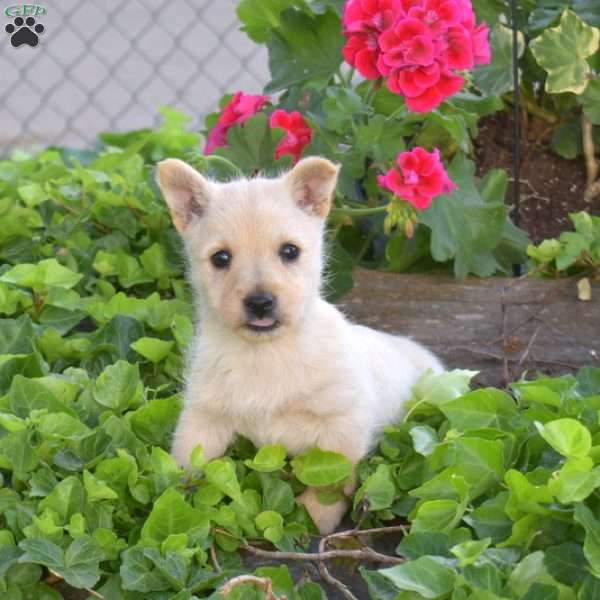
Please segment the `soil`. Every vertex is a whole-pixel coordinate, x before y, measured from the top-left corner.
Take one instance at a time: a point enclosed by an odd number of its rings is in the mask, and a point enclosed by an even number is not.
[[[592,214],[600,215],[600,197],[592,204],[584,202],[585,172],[583,158],[568,160],[560,157],[550,150],[549,143],[551,132],[546,123],[533,119],[523,129],[523,135],[521,168],[520,207],[519,216],[515,214],[512,189],[507,192],[507,205],[511,206],[510,217],[529,234],[534,243],[538,243],[544,239],[557,237],[562,231],[573,228],[568,213],[586,210]],[[512,188],[513,151],[514,145],[512,116],[507,113],[497,113],[480,121],[480,133],[475,144],[475,151],[479,173],[484,174],[492,168],[505,168],[509,174]]]

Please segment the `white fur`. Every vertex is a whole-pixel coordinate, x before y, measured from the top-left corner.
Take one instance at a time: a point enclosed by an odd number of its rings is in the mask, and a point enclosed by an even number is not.
[[[191,280],[197,293],[199,332],[192,351],[184,397],[184,407],[175,434],[172,451],[179,464],[188,465],[192,448],[201,443],[208,459],[223,455],[236,433],[246,436],[257,446],[281,443],[294,455],[316,446],[345,454],[355,464],[375,445],[382,427],[400,420],[413,383],[428,369],[442,371],[440,360],[421,346],[405,337],[393,336],[351,323],[339,310],[322,299],[319,292],[323,259],[322,242],[324,221],[338,170],[322,159],[306,159],[289,174],[277,180],[258,179],[219,185],[207,182],[199,175],[184,171],[178,161],[165,161],[159,168],[159,181],[185,241]],[[245,330],[241,299],[256,287],[274,290],[281,305],[282,326],[271,334],[250,334]],[[344,502],[326,506],[318,504],[314,490],[309,490],[301,497],[323,534],[334,529],[346,508]],[[299,265],[282,265],[276,249],[289,238],[303,248]],[[207,257],[223,246],[234,249],[232,267],[225,273],[215,272]],[[202,208],[200,216],[184,214],[190,201],[196,201]],[[309,185],[320,174],[329,187]],[[186,176],[193,179],[191,195],[185,195]],[[328,195],[326,208],[316,202],[323,202],[322,193]],[[296,185],[309,186],[297,193]]]

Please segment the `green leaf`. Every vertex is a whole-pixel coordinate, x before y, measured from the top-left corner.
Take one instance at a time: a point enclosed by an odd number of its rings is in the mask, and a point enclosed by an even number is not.
[[[502,197],[493,202],[489,200],[484,201],[474,182],[475,164],[461,155],[457,155],[448,169],[449,176],[459,188],[451,194],[438,196],[429,208],[420,214],[420,221],[431,229],[431,254],[436,261],[445,262],[454,259],[454,273],[460,279],[464,279],[470,272],[479,276],[489,276],[496,272],[506,270],[493,252],[501,245],[505,232],[506,210]]]
[[[150,513],[141,530],[141,540],[148,544],[160,544],[172,534],[188,533],[197,528],[207,527],[208,523],[207,516],[187,503],[181,494],[173,488],[169,488],[156,500]]]
[[[0,355],[15,354],[28,354],[33,352],[33,347],[34,331],[32,322],[28,315],[22,315],[16,319],[0,319]]]
[[[588,507],[583,504],[576,504],[574,514],[574,520],[582,526],[585,531],[585,535],[583,548],[584,554],[591,567],[592,571],[596,576],[600,575],[600,521],[596,519],[593,513]]]
[[[269,510],[259,513],[255,518],[256,526],[263,532],[263,536],[274,544],[280,541],[283,536],[283,516],[274,511]]]
[[[481,540],[469,540],[453,546],[450,550],[459,560],[459,565],[463,568],[474,563],[485,551],[489,546],[491,542],[491,538],[485,538]]]
[[[264,0],[257,4],[254,0],[241,0],[236,9],[236,13],[239,19],[244,25],[240,28],[254,41],[261,44],[267,42],[271,30],[280,26],[280,16],[283,11],[294,6],[297,2],[294,0]]]
[[[341,454],[329,451],[324,451],[317,448],[313,448],[307,453],[295,457],[291,463],[295,475],[303,484],[311,486],[326,486],[338,483],[346,479],[352,473],[352,463]]]
[[[274,92],[288,88],[293,85],[310,81],[320,86],[324,85],[338,68],[343,60],[341,51],[344,41],[341,31],[340,17],[330,11],[312,18],[304,13],[291,9],[280,14],[280,26],[272,31],[268,42],[269,56],[269,64],[272,80],[265,88],[267,92]]]
[[[93,398],[100,404],[117,412],[121,412],[131,407],[139,404],[143,393],[143,387],[140,381],[139,368],[137,364],[134,365],[122,360],[118,360],[114,365],[107,366],[97,379],[93,388]]]
[[[457,573],[430,557],[424,557],[389,568],[378,571],[392,581],[399,590],[415,592],[426,598],[437,598],[446,594],[454,588]]]
[[[490,64],[476,67],[473,74],[474,82],[477,88],[489,96],[498,96],[513,90],[514,84],[512,73],[512,60],[513,34],[510,28],[498,23],[491,29],[490,38],[492,57]],[[519,57],[523,54],[525,43],[523,32],[518,33],[518,53]]]
[[[559,545],[550,547],[545,551],[544,562],[548,571],[556,579],[560,582],[569,586],[573,586],[584,579],[586,575],[585,564],[585,558],[581,544],[573,542],[566,542]]]
[[[0,276],[0,281],[28,287],[40,292],[47,290],[52,287],[56,287],[64,289],[69,289],[73,287],[82,279],[83,275],[75,272],[68,268],[63,266],[55,259],[48,259],[40,261],[36,264],[20,264],[14,267]]]
[[[445,403],[439,408],[447,417],[452,428],[461,431],[480,429],[488,427],[494,427],[500,429],[507,427],[508,422],[517,412],[515,403],[507,394],[499,390],[488,388],[473,391],[460,398]]]
[[[367,478],[355,496],[355,507],[361,499],[366,499],[368,502],[369,510],[375,511],[384,509],[390,507],[396,495],[396,487],[393,478],[390,465],[381,465],[378,466],[375,472]]]
[[[590,79],[584,92],[579,96],[578,100],[582,104],[584,113],[591,122],[596,125],[600,125],[600,78]]]
[[[280,444],[270,445],[261,447],[253,459],[248,459],[244,462],[248,467],[256,471],[267,473],[280,470],[285,464],[286,460],[286,450],[284,446]]]
[[[139,354],[154,364],[158,363],[165,359],[170,354],[175,342],[162,340],[158,338],[146,337],[141,337],[135,342],[131,344],[131,347]]]
[[[548,74],[545,86],[546,92],[553,93],[572,92],[580,95],[585,89],[588,83],[587,78],[592,71],[586,59],[599,49],[600,32],[597,28],[591,27],[584,22],[571,10],[566,9],[561,16],[559,26],[545,30],[543,34],[531,42],[530,47],[536,59]]]
[[[551,421],[545,424],[536,423],[539,433],[546,441],[551,446],[559,453],[569,458],[580,458],[588,456],[592,445],[591,435],[588,429],[577,420],[569,418],[564,418]]]
[[[62,480],[47,497],[40,501],[38,509],[43,510],[47,508],[53,510],[58,516],[62,525],[67,524],[73,515],[80,512],[85,502],[86,494],[83,486],[79,478],[74,476],[69,476]]]
[[[263,113],[259,113],[246,121],[241,125],[236,125],[230,128],[227,135],[227,146],[215,149],[215,154],[226,158],[244,172],[250,174],[256,171],[271,168],[275,165],[275,151],[285,132],[278,128],[272,129],[269,125],[269,118]]]
[[[206,479],[226,495],[238,502],[244,503],[242,496],[240,487],[233,462],[227,459],[218,459],[212,461],[206,465],[205,470]]]

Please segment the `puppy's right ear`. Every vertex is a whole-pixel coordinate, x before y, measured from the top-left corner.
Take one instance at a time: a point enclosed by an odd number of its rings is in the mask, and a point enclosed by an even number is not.
[[[183,234],[191,222],[194,216],[201,216],[208,203],[213,190],[213,185],[199,173],[188,164],[178,159],[167,159],[157,163],[156,178],[159,186],[170,211],[173,222],[179,233]]]

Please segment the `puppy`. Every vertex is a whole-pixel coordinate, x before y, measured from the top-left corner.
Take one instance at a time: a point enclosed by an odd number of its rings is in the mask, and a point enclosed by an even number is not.
[[[185,246],[191,283],[197,295],[199,334],[192,350],[183,408],[175,433],[172,454],[181,465],[188,466],[192,449],[200,443],[208,460],[223,455],[236,433],[247,437],[257,446],[282,443],[291,454],[303,453],[314,446],[341,453],[355,464],[375,445],[380,429],[401,419],[412,386],[426,370],[441,371],[443,366],[433,354],[411,340],[353,324],[321,296],[324,227],[336,185],[338,168],[326,159],[312,157],[301,160],[291,171],[276,179],[260,178],[214,184],[181,160],[169,159],[158,164],[157,180]],[[318,503],[316,490],[309,487],[299,498],[323,535],[335,530],[347,507],[346,501],[325,505]],[[351,494],[355,485],[347,484],[345,494]]]

